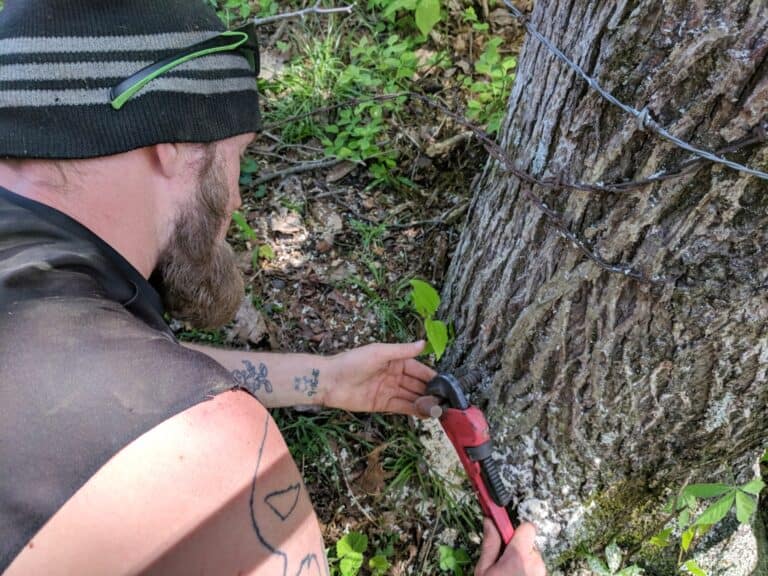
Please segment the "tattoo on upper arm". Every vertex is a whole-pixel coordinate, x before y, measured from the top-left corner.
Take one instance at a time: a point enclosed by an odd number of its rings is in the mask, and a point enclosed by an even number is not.
[[[264,503],[284,522],[292,513],[297,505],[300,492],[300,483],[295,483],[284,489],[271,492],[264,497]]]
[[[260,543],[272,554],[279,557],[283,562],[282,576],[288,576],[289,558],[285,552],[269,542],[257,516],[255,506],[258,496],[257,481],[270,421],[268,417],[265,422],[264,432],[259,449],[255,472],[253,478],[249,503],[252,526]],[[293,513],[298,501],[301,484],[296,482],[284,489],[271,492],[264,496],[263,500],[281,520],[285,520]],[[309,553],[302,558],[295,576],[330,576],[329,566],[323,554]],[[269,526],[270,522],[265,522],[265,526]]]
[[[273,390],[272,384],[268,378],[268,369],[264,363],[259,363],[258,370],[250,360],[242,360],[242,364],[244,365],[244,369],[240,370],[233,370],[231,374],[236,383],[240,386],[248,390],[252,393],[259,390],[263,387],[264,391],[271,394]]]
[[[311,376],[298,376],[294,378],[294,389],[299,392],[303,393],[310,397],[314,396],[316,394],[319,383],[319,369],[312,369]]]

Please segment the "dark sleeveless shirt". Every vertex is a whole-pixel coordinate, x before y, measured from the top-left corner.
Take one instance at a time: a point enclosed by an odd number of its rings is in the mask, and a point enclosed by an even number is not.
[[[180,347],[164,320],[160,298],[150,284],[121,256],[98,237],[65,214],[0,188],[0,573],[53,514],[110,458],[126,445],[161,422],[215,394],[234,387],[228,371],[206,356]]]

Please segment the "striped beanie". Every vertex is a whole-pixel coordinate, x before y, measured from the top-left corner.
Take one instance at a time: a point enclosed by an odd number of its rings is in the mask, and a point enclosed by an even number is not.
[[[66,159],[105,156],[163,142],[208,142],[259,130],[259,107],[255,76],[258,72],[258,52],[254,64],[239,50],[199,51],[180,65],[177,56],[190,47],[217,38],[226,29],[206,0],[8,0],[0,13],[0,157]],[[116,108],[113,88],[154,63],[176,58],[174,66],[161,70]]]

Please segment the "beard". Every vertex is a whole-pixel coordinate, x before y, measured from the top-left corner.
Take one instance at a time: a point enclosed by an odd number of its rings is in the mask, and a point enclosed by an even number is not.
[[[237,265],[234,252],[227,242],[219,237],[221,229],[230,215],[227,210],[229,194],[224,172],[215,151],[215,146],[211,146],[206,153],[206,157],[200,171],[197,188],[192,201],[182,212],[175,225],[170,241],[160,256],[156,273],[158,277],[159,289],[166,310],[175,318],[187,322],[197,329],[217,328],[232,320],[238,309],[244,294],[244,279]]]

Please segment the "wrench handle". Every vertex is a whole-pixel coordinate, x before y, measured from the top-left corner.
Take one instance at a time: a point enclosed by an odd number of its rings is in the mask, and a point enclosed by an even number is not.
[[[508,498],[501,482],[495,462],[490,458],[491,442],[488,424],[481,410],[473,405],[464,410],[449,408],[445,409],[440,419],[443,428],[453,445],[476,493],[484,515],[492,519],[502,538],[505,545],[513,538],[514,530],[509,514],[505,506]]]

